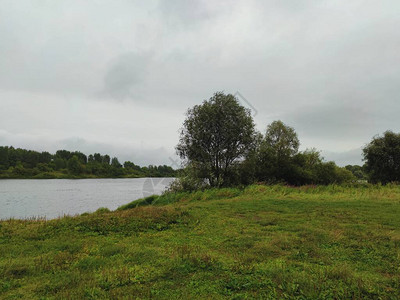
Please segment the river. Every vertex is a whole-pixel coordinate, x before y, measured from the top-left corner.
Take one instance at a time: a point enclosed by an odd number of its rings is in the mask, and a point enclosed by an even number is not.
[[[175,179],[172,178],[139,178],[135,179],[89,179],[67,180],[62,179],[36,180],[30,179],[22,180],[0,180],[0,219],[5,219],[14,218],[21,219],[43,217],[47,219],[51,219],[67,215],[73,215],[96,211],[99,207],[105,207],[114,210],[122,205],[146,196],[153,194],[161,194],[164,189]]]

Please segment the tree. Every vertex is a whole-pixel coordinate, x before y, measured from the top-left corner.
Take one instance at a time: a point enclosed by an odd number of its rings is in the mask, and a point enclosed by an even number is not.
[[[371,182],[375,183],[380,182],[384,184],[394,181],[400,181],[400,134],[393,133],[392,131],[387,131],[381,136],[375,136],[372,140],[363,150],[365,164],[365,168],[369,176]]]
[[[94,157],[94,161],[100,163],[102,163],[102,157],[100,153],[95,153],[93,159]]]
[[[83,170],[83,168],[78,157],[75,155],[71,158],[69,159],[67,164],[68,170],[71,173],[75,175],[79,175]]]
[[[298,150],[300,143],[294,128],[285,125],[282,121],[278,120],[273,122],[269,125],[268,125],[264,141],[267,147],[271,148],[275,156],[279,159],[285,159],[294,155],[298,152]]]
[[[293,166],[291,161],[295,154],[297,154],[300,143],[296,133],[294,129],[284,124],[282,121],[278,120],[271,123],[267,128],[265,136],[260,145],[258,161],[258,176],[261,180],[272,181],[287,181],[287,175],[293,172],[292,167]]]
[[[53,158],[53,155],[52,155],[48,152],[45,151],[40,153],[39,161],[40,163],[44,163],[46,164],[50,163]]]
[[[350,171],[357,179],[361,180],[365,180],[367,179],[367,175],[365,173],[364,167],[357,165],[346,165],[345,168],[346,169]]]
[[[35,151],[29,150],[23,150],[23,157],[22,162],[25,168],[33,168],[36,166],[39,161],[40,157],[40,153]]]
[[[16,165],[13,169],[13,173],[18,176],[23,176],[27,174],[27,172],[23,165],[19,160],[16,164]]]
[[[291,160],[291,173],[286,175],[286,181],[290,184],[300,186],[298,185],[313,184],[317,184],[319,179],[317,173],[319,169],[320,165],[324,164],[323,159],[320,155],[320,151],[318,151],[314,148],[313,148],[300,152],[293,156]]]
[[[53,161],[55,171],[56,170],[64,169],[66,166],[66,161],[63,159],[59,157],[56,157]]]
[[[87,162],[87,156],[81,152],[77,151],[71,153],[72,155],[73,156],[77,156],[81,163],[86,164]]]
[[[119,177],[119,176],[123,175],[124,171],[124,169],[122,169],[122,166],[118,160],[117,157],[113,157],[111,161],[111,163],[109,167],[110,168],[109,171],[111,175],[115,177]]]
[[[106,156],[105,154],[102,158],[102,163],[108,165],[110,164],[110,156],[106,154]]]
[[[1,147],[0,145],[0,170],[4,170],[8,169],[9,165],[9,158],[8,151],[8,147]]]
[[[122,166],[118,160],[118,159],[117,157],[113,157],[111,161],[111,165],[112,167],[121,168]]]
[[[65,160],[66,161],[67,161],[73,156],[71,152],[66,150],[58,150],[55,155],[57,157],[59,157]]]
[[[230,172],[234,164],[244,158],[253,143],[255,134],[254,123],[249,110],[240,105],[238,101],[233,95],[217,92],[208,100],[203,101],[202,105],[197,105],[187,111],[187,117],[183,125],[180,136],[180,141],[176,148],[178,154],[185,164],[197,169],[196,174],[202,178],[208,179],[210,185],[214,186],[229,185],[229,180]]]
[[[124,168],[129,169],[131,169],[139,171],[141,170],[141,167],[137,165],[132,162],[129,161],[125,161],[124,164]]]

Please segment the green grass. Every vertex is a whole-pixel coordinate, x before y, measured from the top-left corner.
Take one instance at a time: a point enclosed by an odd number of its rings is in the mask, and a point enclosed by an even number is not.
[[[100,208],[96,213],[47,221],[43,220],[9,220],[0,222],[0,299],[9,299],[197,299],[400,299],[400,186],[367,186],[343,187],[338,186],[318,187],[251,186],[245,189],[224,189],[150,197],[127,205],[114,212]]]

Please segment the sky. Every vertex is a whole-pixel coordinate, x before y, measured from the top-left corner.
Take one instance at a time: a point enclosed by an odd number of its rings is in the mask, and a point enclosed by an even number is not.
[[[88,154],[98,152],[118,157],[122,161],[129,160],[140,165],[165,164],[177,167],[175,148],[187,109],[209,98],[217,91],[236,94],[241,104],[251,109],[258,130],[264,132],[271,121],[280,120],[296,130],[301,143],[300,149],[317,148],[326,160],[333,160],[339,165],[362,164],[362,148],[376,135],[388,130],[399,132],[400,90],[400,2],[396,0],[308,1],[299,0],[191,1],[185,0],[151,1],[120,0],[106,1],[0,0],[0,144],[40,151],[54,152],[59,149],[78,150]]]

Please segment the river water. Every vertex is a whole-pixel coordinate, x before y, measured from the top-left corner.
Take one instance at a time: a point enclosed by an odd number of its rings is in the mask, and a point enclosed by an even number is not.
[[[20,219],[40,217],[51,219],[66,215],[74,215],[86,212],[92,212],[101,207],[105,207],[114,210],[122,205],[146,196],[153,194],[161,194],[164,189],[175,179],[171,178],[139,178],[137,179],[90,179],[68,180],[61,179],[37,180],[30,179],[22,180],[0,180],[0,219],[16,218]]]

